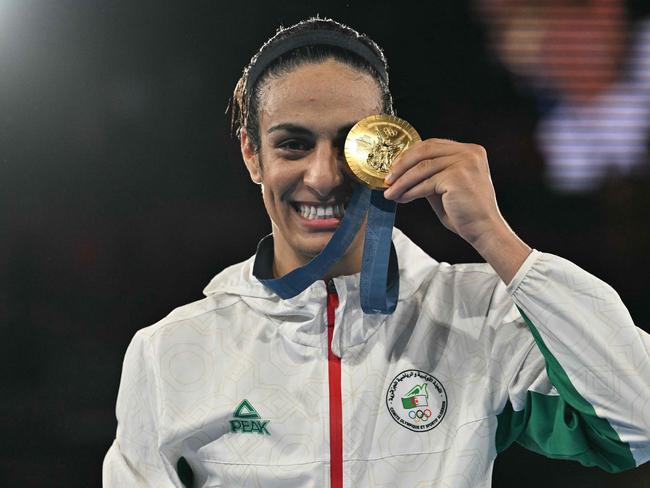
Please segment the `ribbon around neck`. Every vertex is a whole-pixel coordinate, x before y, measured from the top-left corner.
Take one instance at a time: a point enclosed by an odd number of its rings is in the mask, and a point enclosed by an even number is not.
[[[362,310],[368,314],[390,314],[395,310],[399,291],[399,279],[395,269],[396,278],[390,284],[388,278],[390,261],[396,262],[397,257],[391,241],[396,208],[396,203],[385,199],[381,190],[372,190],[358,183],[353,193],[345,214],[337,229],[324,249],[305,265],[290,272],[280,278],[272,279],[259,279],[259,281],[284,299],[292,298],[303,291],[316,281],[323,278],[332,267],[344,256],[362,224],[365,216],[368,215],[365,234],[360,283],[360,298]]]

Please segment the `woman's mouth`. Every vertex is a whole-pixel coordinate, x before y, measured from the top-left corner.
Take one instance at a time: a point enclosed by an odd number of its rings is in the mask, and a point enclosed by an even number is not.
[[[345,208],[343,203],[326,205],[301,203],[295,202],[294,207],[301,217],[308,220],[330,219],[334,218],[338,219],[342,218],[345,212]]]
[[[345,213],[345,204],[339,203],[324,204],[308,202],[293,202],[292,206],[298,215],[301,226],[307,229],[317,231],[328,231],[335,230],[338,226]]]

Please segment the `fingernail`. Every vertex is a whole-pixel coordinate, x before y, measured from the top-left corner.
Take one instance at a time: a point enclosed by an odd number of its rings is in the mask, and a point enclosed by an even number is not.
[[[384,181],[388,184],[391,184],[393,181],[394,176],[392,172],[389,172],[386,176]]]
[[[392,188],[389,188],[384,191],[384,197],[388,199],[390,199],[391,196],[393,192],[392,193]]]

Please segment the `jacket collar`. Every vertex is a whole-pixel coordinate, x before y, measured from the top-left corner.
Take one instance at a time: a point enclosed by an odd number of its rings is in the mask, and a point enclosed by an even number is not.
[[[324,280],[317,281],[298,295],[284,300],[262,284],[256,277],[270,276],[273,255],[272,243],[266,238],[261,242],[256,255],[243,262],[227,268],[213,278],[204,290],[206,296],[222,294],[237,295],[253,309],[275,322],[297,342],[316,347],[322,346],[322,332],[326,326],[325,313],[327,292]],[[400,286],[398,301],[398,307],[416,291],[437,266],[437,262],[427,255],[398,229],[394,229],[392,238],[398,258]],[[358,315],[359,320],[352,322],[362,324],[357,330],[346,331],[347,338],[341,346],[351,346],[364,342],[387,317],[386,315],[366,315],[361,312],[359,300],[360,273],[333,278],[341,301],[339,307],[349,317]],[[338,335],[335,325],[335,336],[333,340],[333,348]],[[346,324],[351,322],[345,319]]]

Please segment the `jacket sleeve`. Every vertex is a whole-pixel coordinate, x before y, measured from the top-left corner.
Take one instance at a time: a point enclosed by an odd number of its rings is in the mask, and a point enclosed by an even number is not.
[[[105,457],[103,465],[103,488],[143,487],[170,488],[183,487],[170,461],[161,451],[159,444],[160,425],[159,390],[157,386],[158,377],[155,373],[155,366],[148,337],[143,329],[134,336],[127,350],[124,361],[117,401],[116,412],[118,423],[116,437]]]
[[[614,290],[610,286],[568,261],[553,255],[533,251],[507,288],[536,343],[526,353],[508,387],[508,399],[503,410],[498,416],[496,451],[502,451],[515,441],[529,449],[553,458],[574,459],[587,466],[597,466],[609,472],[617,472],[638,466],[650,459],[650,336],[635,326],[627,310]]]

